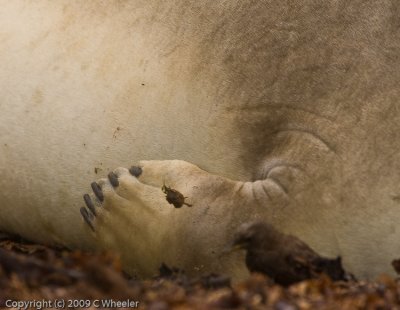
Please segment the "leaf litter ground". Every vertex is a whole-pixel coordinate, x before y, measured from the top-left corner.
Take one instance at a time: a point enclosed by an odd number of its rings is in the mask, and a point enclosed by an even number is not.
[[[182,271],[163,265],[160,269],[159,274],[150,280],[138,280],[130,277],[123,273],[118,258],[109,253],[95,254],[48,247],[23,241],[4,238],[0,242],[0,306],[5,307],[10,301],[75,300],[88,300],[92,302],[88,309],[104,309],[108,307],[93,303],[94,300],[137,301],[138,308],[158,310],[169,309],[371,309],[400,309],[400,281],[384,274],[375,281],[333,282],[325,277],[301,282],[286,288],[275,284],[263,275],[253,274],[243,281],[233,284],[228,276],[211,274],[196,278],[187,277]],[[394,268],[400,269],[400,261],[393,261]],[[84,308],[76,305],[76,309]]]

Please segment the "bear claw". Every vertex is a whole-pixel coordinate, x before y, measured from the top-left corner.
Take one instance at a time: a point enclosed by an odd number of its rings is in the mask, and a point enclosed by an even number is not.
[[[138,177],[142,174],[142,168],[138,166],[132,166],[129,170],[129,171],[133,176]]]
[[[95,231],[94,226],[93,226],[91,217],[89,213],[86,208],[82,207],[81,209],[80,207],[80,212],[83,218],[88,225],[91,229],[94,233]]]
[[[104,201],[104,196],[101,188],[96,182],[92,182],[91,185],[91,187],[94,193],[98,199],[102,202]]]
[[[89,195],[85,193],[83,197],[86,205],[93,215],[96,216],[96,212],[95,207]]]
[[[113,187],[118,187],[119,185],[118,177],[114,172],[110,172],[108,175],[108,178],[110,182]]]

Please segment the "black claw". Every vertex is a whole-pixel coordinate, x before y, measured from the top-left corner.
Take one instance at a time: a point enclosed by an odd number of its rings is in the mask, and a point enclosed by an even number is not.
[[[108,175],[108,178],[110,182],[113,187],[117,187],[119,186],[119,182],[118,177],[114,172],[110,172]]]
[[[82,207],[81,209],[80,207],[80,212],[83,218],[88,225],[91,229],[94,233],[95,231],[95,229],[92,223],[91,218],[89,214],[89,213],[86,208]]]
[[[101,187],[95,182],[92,182],[91,185],[91,187],[94,193],[98,199],[102,202],[104,201],[104,195],[103,195]]]
[[[89,195],[88,194],[84,194],[83,198],[84,198],[85,203],[88,208],[92,213],[95,217],[96,216],[96,212],[95,207]]]
[[[138,177],[142,174],[142,168],[137,166],[132,166],[129,170],[129,171],[133,176]]]

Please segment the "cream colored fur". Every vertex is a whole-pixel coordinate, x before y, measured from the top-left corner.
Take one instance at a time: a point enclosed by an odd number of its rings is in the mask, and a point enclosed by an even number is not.
[[[391,271],[390,261],[400,255],[400,46],[398,15],[400,4],[394,1],[116,1],[26,0],[0,1],[0,229],[38,242],[62,244],[71,248],[113,249],[122,255],[127,271],[145,276],[154,274],[162,261],[190,272],[223,271],[239,277],[246,275],[242,255],[220,256],[232,233],[243,221],[266,219],[283,231],[298,235],[323,255],[341,255],[347,268],[359,276],[370,277]],[[90,192],[90,182],[99,179],[106,199],[102,204],[91,194],[99,215],[94,220],[94,234],[80,217],[79,208],[84,206],[82,194]],[[167,203],[161,190],[163,184],[179,190],[194,207],[176,209]],[[121,185],[113,188],[107,179],[100,179],[118,167],[141,166],[144,173],[136,179],[124,167],[115,170]]]

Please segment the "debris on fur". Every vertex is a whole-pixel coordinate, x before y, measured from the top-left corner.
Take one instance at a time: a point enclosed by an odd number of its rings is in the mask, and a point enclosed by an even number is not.
[[[388,276],[382,276],[374,282],[354,281],[333,281],[326,276],[304,281],[285,287],[279,285],[261,274],[253,274],[243,281],[234,284],[227,276],[212,274],[199,277],[190,277],[182,270],[163,264],[160,268],[159,275],[149,280],[140,281],[129,277],[122,272],[118,258],[109,254],[92,254],[58,248],[51,248],[18,240],[0,240],[0,306],[5,307],[6,299],[15,301],[67,299],[102,300],[111,299],[115,301],[138,301],[138,307],[145,309],[264,309],[378,309],[394,309],[400,302],[400,281]]]
[[[162,186],[162,190],[166,195],[166,199],[168,203],[174,205],[175,208],[180,208],[184,205],[189,206],[187,207],[192,207],[192,205],[185,202],[186,197],[181,193],[180,192],[165,185]]]

